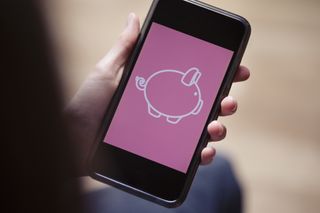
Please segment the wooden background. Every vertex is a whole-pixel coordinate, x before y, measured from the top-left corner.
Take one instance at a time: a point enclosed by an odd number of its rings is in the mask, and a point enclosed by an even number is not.
[[[233,161],[236,171],[244,187],[246,212],[250,213],[299,212],[316,213],[320,212],[320,87],[319,82],[320,74],[320,1],[314,0],[271,0],[267,1],[251,0],[219,0],[215,1],[207,0],[206,2],[241,15],[247,18],[252,26],[252,36],[243,61],[252,71],[252,77],[247,83],[234,85],[231,94],[239,100],[239,112],[234,116],[220,119],[228,126],[228,136],[224,141],[217,145],[218,152],[227,154]],[[61,73],[66,93],[66,101],[70,99],[93,66],[107,51],[116,39],[124,26],[129,12],[134,12],[144,19],[150,4],[150,0],[50,0],[45,5],[61,66]],[[84,178],[84,186],[86,190],[93,190],[102,185]]]

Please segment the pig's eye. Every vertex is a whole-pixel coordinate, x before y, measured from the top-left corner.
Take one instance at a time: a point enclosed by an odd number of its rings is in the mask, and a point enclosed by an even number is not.
[[[197,96],[199,94],[196,92],[194,92],[194,96]]]

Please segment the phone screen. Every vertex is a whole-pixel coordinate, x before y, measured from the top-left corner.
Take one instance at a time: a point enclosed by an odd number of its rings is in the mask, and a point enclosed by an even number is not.
[[[209,115],[233,55],[233,51],[168,27],[153,21],[148,33],[115,113],[105,136],[103,142],[183,173],[187,172],[191,160],[207,121]]]

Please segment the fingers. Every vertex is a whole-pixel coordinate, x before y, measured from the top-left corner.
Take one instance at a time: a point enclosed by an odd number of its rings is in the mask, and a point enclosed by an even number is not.
[[[240,66],[235,76],[234,81],[235,82],[239,82],[247,80],[250,76],[250,72],[248,68],[244,66]]]
[[[208,132],[212,141],[219,141],[225,138],[227,131],[226,127],[219,122],[217,121],[212,121],[208,126]],[[229,96],[227,96],[222,100],[221,105],[221,109],[220,114],[221,116],[225,116],[234,114],[237,110],[238,106],[237,102],[233,97]],[[204,165],[211,163],[216,153],[216,150],[208,142],[208,146],[202,150],[201,157],[201,164]],[[234,81],[235,82],[239,82],[247,80],[250,76],[250,72],[249,69],[243,66],[240,66],[235,76]]]
[[[116,77],[121,68],[125,63],[132,50],[132,49],[135,44],[139,34],[140,29],[140,25],[138,17],[134,13],[130,13],[128,17],[127,24],[125,28],[112,48],[100,61],[96,66],[97,70],[108,76],[111,75],[112,78]]]
[[[208,132],[210,135],[211,141],[219,141],[225,138],[227,130],[226,130],[225,126],[220,123],[217,121],[212,121],[208,126]],[[211,163],[216,153],[216,152],[215,148],[210,145],[210,143],[208,143],[207,147],[204,148],[201,153],[201,164],[204,165]]]
[[[217,121],[212,121],[208,126],[208,128],[207,129],[209,134],[212,141],[219,141],[225,138],[227,131],[226,127],[219,122]]]
[[[230,96],[228,96],[224,98],[221,103],[221,108],[220,115],[222,116],[226,116],[231,115],[235,113],[238,107],[237,101],[232,97]],[[244,66],[240,66],[235,76],[234,81],[235,82],[239,82],[247,80],[250,76],[250,72],[248,68]]]
[[[228,96],[224,98],[221,103],[220,115],[222,116],[226,116],[234,114],[237,110],[238,106],[237,102],[232,96]]]
[[[212,162],[214,157],[216,153],[216,150],[212,147],[209,145],[207,147],[202,150],[201,157],[201,165],[206,165]]]

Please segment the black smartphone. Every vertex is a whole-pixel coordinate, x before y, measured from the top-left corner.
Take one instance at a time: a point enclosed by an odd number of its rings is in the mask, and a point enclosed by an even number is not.
[[[250,34],[250,25],[244,18],[198,1],[190,0],[155,0],[152,4],[133,52],[126,65],[122,79],[105,116],[104,122],[91,158],[90,174],[93,178],[167,207],[174,207],[180,205],[185,199],[200,161],[201,150],[205,147],[209,138],[207,131],[207,126],[212,120],[217,119],[221,101],[228,93],[246,47]]]

